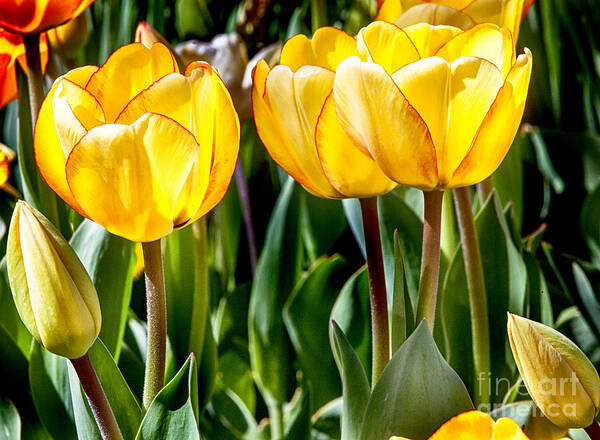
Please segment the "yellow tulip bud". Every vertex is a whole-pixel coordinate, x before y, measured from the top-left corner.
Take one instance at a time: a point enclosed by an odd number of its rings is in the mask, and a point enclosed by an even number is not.
[[[48,31],[48,36],[52,49],[62,57],[66,59],[73,59],[81,49],[86,46],[90,36],[90,31],[88,22],[88,18],[84,12],[74,19],[58,27],[52,29]]]
[[[568,430],[567,428],[562,428],[558,427],[551,422],[535,407],[531,418],[525,428],[525,432],[531,440],[562,440],[567,438]]]
[[[600,406],[600,378],[592,363],[574,343],[557,331],[547,326],[509,313],[508,322],[508,334],[511,347],[517,366],[530,395],[549,421],[561,428],[585,428],[592,424]]]
[[[73,359],[83,357],[97,338],[101,325],[101,312],[96,290],[87,272],[74,251],[51,223],[40,213],[25,202],[20,201],[15,208],[9,230],[7,249],[7,264],[9,280],[17,310],[23,322],[33,336],[49,351],[58,355]]]

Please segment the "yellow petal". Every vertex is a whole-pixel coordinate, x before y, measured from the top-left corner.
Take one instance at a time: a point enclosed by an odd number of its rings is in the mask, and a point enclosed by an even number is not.
[[[427,125],[435,146],[439,176],[439,186],[444,187],[451,178],[454,171],[461,162],[469,149],[477,131],[502,85],[502,79],[498,70],[494,65],[484,60],[475,58],[460,58],[451,64],[438,57],[424,59],[405,67],[393,75],[394,80],[406,98],[421,116]]]
[[[402,67],[419,59],[419,52],[405,31],[392,24],[381,21],[377,21],[368,26],[360,31],[357,37],[357,47],[363,61],[370,61],[380,65],[390,74],[391,74]]]
[[[472,3],[464,8],[464,12],[470,16],[478,23],[488,22],[496,24],[499,26],[508,28],[515,37],[515,43],[518,37],[520,25],[524,6],[524,0],[474,0]]]
[[[445,44],[436,54],[451,63],[458,58],[467,56],[481,58],[485,59],[496,65],[501,72],[504,79],[513,66],[514,53],[512,36],[508,30],[503,28],[501,29],[492,24],[486,23],[477,26],[463,33],[461,33]]]
[[[40,110],[35,128],[34,141],[35,156],[38,167],[44,179],[53,190],[74,209],[81,212],[81,209],[73,198],[67,183],[65,173],[65,166],[68,154],[83,134],[82,121],[91,126],[90,115],[100,118],[102,114],[96,106],[96,102],[89,94],[81,89],[96,70],[96,66],[87,66],[71,71],[56,81],[44,100]],[[59,105],[59,111],[55,116],[54,106],[55,98],[60,101],[61,92],[69,92],[67,99],[64,95],[61,101],[69,101],[77,110],[77,116],[71,111],[63,106]],[[73,133],[68,143],[67,141],[69,132]],[[58,136],[60,131],[63,135],[62,139]]]
[[[470,411],[461,414],[453,418],[447,422],[429,438],[431,440],[493,440],[494,420],[487,414],[477,411]]]
[[[212,109],[214,116],[214,125],[211,142],[212,148],[212,156],[209,180],[205,195],[200,206],[192,215],[188,222],[192,222],[202,217],[219,203],[227,191],[236,166],[238,156],[240,140],[240,127],[239,118],[230,95],[222,80],[214,70],[204,63],[197,63],[202,68],[195,68],[195,63],[191,63],[186,70],[186,76],[191,76],[193,83],[201,82],[208,83],[207,76],[209,76],[212,87],[212,93],[204,94],[204,104],[207,105],[206,100],[210,99],[212,103]],[[188,190],[193,184],[188,178],[183,190]],[[197,107],[203,105],[197,94],[196,96]],[[197,134],[200,143],[208,140]],[[184,218],[182,212],[178,210],[178,218]]]
[[[402,4],[401,0],[385,0],[382,6],[381,6],[375,19],[392,23],[402,14],[403,10]]]
[[[135,242],[153,241],[172,232],[177,199],[198,154],[199,147],[191,133],[169,118],[154,114],[146,114],[131,126],[112,124],[104,125],[90,130],[73,150],[66,165],[67,180],[75,198],[88,216],[111,232]]]
[[[280,59],[280,64],[288,66],[294,73],[304,65],[312,65],[335,71],[340,62],[349,57],[357,55],[356,40],[345,32],[339,29],[332,27],[324,27],[317,29],[310,41],[304,34],[299,34],[292,37],[286,42],[282,49]]]
[[[436,26],[425,23],[421,23],[409,26],[404,29],[418,50],[422,58],[433,56],[440,48],[458,34],[462,32],[460,28],[449,26]]]
[[[512,420],[508,418],[501,418],[496,422],[494,426],[494,430],[492,440],[528,440],[528,438],[523,432],[519,426]]]
[[[490,176],[501,163],[509,149],[516,135],[523,113],[528,90],[532,66],[532,54],[527,48],[524,55],[520,55],[515,66],[510,72],[503,86],[483,122],[473,142],[470,150],[460,165],[454,173],[450,186],[454,187],[471,185],[480,182]]]
[[[255,72],[253,95],[256,125],[259,135],[272,158],[289,174],[310,192],[321,197],[334,198],[342,197],[328,181],[323,171],[316,151],[315,140],[315,131],[318,117],[327,96],[331,92],[334,74],[323,68],[312,66],[304,66],[294,74],[287,66],[277,66],[269,72],[266,63],[260,63]]]
[[[465,30],[474,27],[475,23],[471,17],[458,9],[448,6],[427,3],[414,6],[407,10],[394,20],[396,25],[403,27],[420,23],[427,23],[433,25],[447,25]]]
[[[433,189],[437,184],[437,171],[435,150],[428,129],[420,115],[408,102],[392,79],[380,65],[367,62],[361,62],[356,56],[340,64],[334,81],[334,99],[339,120],[344,130],[354,142],[358,146],[375,160],[387,176],[398,183],[425,189]]]
[[[168,48],[160,43],[155,43],[150,50],[140,43],[133,43],[117,49],[89,80],[86,88],[99,102],[103,108],[106,116],[106,121],[110,123],[114,122],[127,103],[139,93],[156,81],[170,73],[178,72],[176,62]]]
[[[376,163],[357,148],[346,134],[338,120],[332,94],[326,100],[317,124],[316,137],[317,150],[324,171],[328,179],[338,192],[349,198],[362,198],[373,197],[388,193],[397,185],[384,175]]]

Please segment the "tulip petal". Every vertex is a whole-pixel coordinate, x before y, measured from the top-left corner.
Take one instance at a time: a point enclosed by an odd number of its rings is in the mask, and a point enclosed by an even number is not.
[[[493,440],[494,420],[487,414],[477,411],[470,411],[461,414],[453,418],[447,422],[437,431],[430,438],[430,440],[482,440],[486,439]]]
[[[318,117],[326,98],[331,91],[334,74],[326,69],[314,66],[304,66],[294,74],[287,66],[278,66],[269,72],[266,62],[260,62],[255,71],[253,93],[253,103],[257,130],[269,154],[282,168],[310,192],[321,197],[338,198],[342,197],[329,182],[322,168],[316,151],[315,140],[315,131]]]
[[[471,17],[463,12],[453,7],[449,6],[427,3],[414,6],[404,12],[394,21],[397,26],[403,27],[420,23],[427,23],[433,25],[447,25],[465,30],[474,27],[475,23]]]
[[[89,114],[99,117],[103,113],[94,113],[99,109],[95,106],[96,102],[86,91],[81,88],[98,68],[94,66],[87,66],[71,71],[56,81],[44,100],[41,107],[35,127],[34,140],[35,157],[40,172],[48,185],[67,203],[74,209],[81,213],[82,211],[77,202],[73,197],[66,180],[65,167],[68,155],[75,144],[83,135],[85,130],[78,118],[73,112],[63,106],[60,112],[55,115],[54,106],[54,100],[59,91],[65,92],[70,91],[68,97],[62,97],[63,101],[69,101],[79,109],[78,113],[86,123],[90,123]],[[62,139],[59,135],[59,127],[63,134]],[[71,144],[67,143],[68,138],[72,140]]]
[[[437,186],[437,163],[435,149],[428,128],[419,114],[410,104],[400,91],[392,79],[380,65],[367,62],[361,62],[356,56],[343,61],[338,68],[334,83],[334,99],[339,120],[344,130],[357,146],[376,161],[387,176],[398,183],[425,189],[431,189]]]
[[[419,59],[420,57],[419,52],[405,31],[392,24],[381,21],[377,21],[368,26],[360,31],[357,37],[357,47],[363,61],[369,61],[381,65],[389,75],[402,67]]]
[[[146,114],[130,126],[112,124],[100,126],[89,131],[72,151],[66,165],[67,180],[74,197],[88,216],[111,232],[135,242],[154,241],[173,231],[173,220],[176,214],[176,201],[197,157],[199,147],[192,134],[174,121],[164,116],[153,114]]]
[[[484,60],[475,58],[460,58],[451,64],[438,57],[424,59],[405,67],[393,75],[394,80],[408,101],[419,113],[429,128],[436,150],[440,187],[445,187],[452,176],[452,174],[464,158],[480,126],[502,85],[502,79],[498,70],[494,65]]]
[[[101,67],[89,79],[86,89],[98,100],[105,112],[107,123],[113,123],[129,101],[157,80],[169,74],[178,72],[176,61],[167,47],[160,43],[155,43],[150,50],[140,43],[133,43],[116,50]]]
[[[496,24],[501,27],[508,28],[515,37],[515,43],[519,33],[520,25],[524,8],[524,0],[505,0],[501,1],[495,0],[474,0],[471,4],[464,8],[464,12],[473,18],[476,22],[481,23],[487,22]]]
[[[475,57],[484,59],[496,65],[505,79],[512,67],[514,56],[514,45],[512,37],[509,31],[504,28],[499,28],[495,25],[486,23],[477,26],[463,33],[459,34],[440,48],[436,55],[444,59],[449,62],[453,62],[460,57]]]
[[[0,27],[8,29],[18,33],[39,33],[49,28],[57,26],[70,20],[82,13],[94,0],[64,0],[60,1],[50,0],[22,1],[16,2],[13,0],[0,0],[0,11],[2,11],[2,15],[0,15]]]
[[[294,72],[306,65],[318,66],[328,70],[335,71],[340,62],[349,57],[357,55],[356,40],[345,32],[339,29],[332,27],[321,27],[315,32],[312,39],[308,39],[304,34],[299,34],[292,37],[285,43],[281,51],[280,60],[280,64],[288,66]]]
[[[498,167],[507,153],[516,135],[524,110],[532,67],[532,55],[527,49],[526,54],[519,56],[514,68],[510,71],[505,83],[499,92],[493,104],[481,125],[468,153],[454,173],[451,184],[452,187],[465,186],[477,183],[489,177]]]
[[[403,10],[402,1],[400,0],[385,0],[383,4],[379,9],[378,13],[375,19],[377,21],[384,21],[392,23],[402,14]]]
[[[429,57],[433,56],[440,48],[458,34],[462,32],[460,28],[449,26],[435,26],[425,23],[421,23],[409,26],[404,29],[418,50],[421,58]]]
[[[333,96],[329,95],[319,117],[316,130],[316,139],[317,151],[324,171],[329,181],[338,192],[349,198],[366,198],[386,194],[397,185],[387,177],[373,160],[358,149],[344,131],[337,118]]]
[[[516,422],[508,418],[501,418],[495,423],[493,436],[491,440],[528,440],[528,438],[523,432]]]

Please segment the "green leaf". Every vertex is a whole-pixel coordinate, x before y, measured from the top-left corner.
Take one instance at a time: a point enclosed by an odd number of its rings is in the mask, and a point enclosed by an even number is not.
[[[331,345],[341,378],[343,391],[342,396],[343,401],[342,405],[341,420],[341,440],[353,440],[358,438],[369,398],[370,392],[370,385],[363,367],[358,357],[342,331],[335,321],[332,321],[330,329]]]
[[[142,417],[142,410],[136,398],[129,387],[108,350],[101,340],[98,338],[88,352],[92,363],[104,390],[108,400],[112,408],[125,440],[134,439]]]
[[[176,0],[175,7],[175,27],[179,36],[183,38],[190,35],[194,35],[200,37],[204,37],[208,35],[213,27],[213,22],[205,0]]]
[[[311,262],[314,262],[318,257],[327,253],[345,230],[347,224],[342,204],[338,201],[319,198],[306,193],[302,196],[302,233],[304,240]]]
[[[64,440],[77,439],[77,435],[74,420],[68,372],[68,360],[53,354],[41,347],[38,343],[33,342],[29,362],[29,376],[31,393],[36,411],[44,427],[53,438]]]
[[[262,439],[257,425],[252,412],[246,407],[240,397],[231,390],[220,389],[215,392],[206,412],[211,418],[203,418],[201,425],[201,431],[206,438],[227,440],[232,439],[255,440]]]
[[[581,227],[584,237],[590,248],[594,265],[598,268],[600,268],[600,225],[598,221],[600,217],[600,184],[586,199],[583,205],[581,216]]]
[[[285,302],[295,286],[301,272],[302,256],[301,237],[299,231],[299,187],[293,180],[289,179],[282,190],[267,229],[264,248],[260,257],[251,294],[249,317],[249,338],[251,364],[259,390],[269,405],[282,405],[286,400],[290,370],[288,355],[290,344],[285,334],[282,311]]]
[[[446,421],[460,413],[473,409],[473,405],[466,389],[460,378],[444,359],[436,346],[427,324],[424,320],[397,352],[387,366],[372,392],[365,414],[360,440],[387,440],[394,435],[406,437],[415,440],[425,440]]]
[[[512,404],[500,406],[501,407],[490,412],[490,416],[496,421],[504,417],[509,418],[516,422],[520,426],[526,426],[529,422],[533,415],[532,412],[534,411],[535,405],[532,401],[528,401],[526,402],[517,402]]]
[[[506,157],[498,169],[493,175],[493,183],[501,200],[502,206],[506,206],[509,202],[513,205],[512,218],[519,232],[522,226],[524,209],[523,164],[522,151],[523,145],[526,141],[526,137],[520,134],[516,139],[509,151]]]
[[[16,408],[11,401],[3,397],[0,397],[0,440],[21,440],[21,420]]]
[[[242,354],[233,350],[229,350],[219,355],[219,374],[221,383],[220,388],[230,389],[243,401],[246,408],[253,414],[256,407],[256,392],[252,372],[247,359],[247,353]]]
[[[137,440],[200,440],[200,435],[198,429],[198,395],[197,370],[195,358],[192,353],[186,362],[176,375],[161,391],[152,402],[147,411],[136,437]]]
[[[343,397],[338,397],[320,408],[312,417],[313,423],[313,430],[321,436],[316,438],[326,440],[341,439],[341,416],[343,408]]]
[[[2,322],[0,322],[0,351],[1,355],[0,366],[0,376],[2,379],[2,396],[11,398],[18,403],[23,396],[23,390],[27,389],[28,380],[27,375],[27,359],[13,338],[5,329]]]
[[[360,203],[358,199],[343,199],[342,204],[347,221],[365,260],[366,258],[366,249]]]
[[[87,401],[78,377],[72,365],[69,365],[68,370],[75,424],[77,432],[78,439],[101,440],[102,438],[96,423],[88,408]]]
[[[103,319],[101,331],[99,336],[114,357],[118,360],[125,329],[132,289],[133,277],[133,271],[135,266],[134,243],[111,234],[96,223],[86,219],[81,224],[72,237],[70,242],[89,274],[97,290],[100,302]]]
[[[572,267],[573,274],[578,295],[583,307],[581,307],[581,311],[587,321],[593,329],[596,336],[600,339],[600,305],[591,284],[582,268],[577,264],[573,262]]]
[[[333,307],[337,292],[342,288],[345,272],[345,262],[341,257],[335,256],[328,258],[324,257],[316,261],[306,277],[296,287],[286,303],[283,311],[284,321],[290,337],[299,359],[301,368],[304,374],[303,379],[309,385],[312,392],[312,409],[315,410],[339,395],[341,391],[338,380],[338,376],[333,356],[323,354],[323,347],[327,347],[329,340],[329,323],[330,311]]]
[[[310,399],[309,393],[305,387],[300,390],[297,390],[289,408],[288,407],[284,417],[285,438],[297,440],[311,440],[311,422]]]
[[[372,347],[371,340],[370,301],[369,280],[367,267],[365,265],[349,278],[343,287],[336,301],[331,313],[331,320],[335,321],[345,334],[348,340],[358,356],[368,375],[370,376],[371,358]]]
[[[392,353],[395,353],[414,330],[415,326],[415,314],[414,310],[406,282],[406,269],[402,253],[400,239],[397,230],[394,235],[394,258],[395,262],[394,273],[394,282],[390,321],[391,345]]]

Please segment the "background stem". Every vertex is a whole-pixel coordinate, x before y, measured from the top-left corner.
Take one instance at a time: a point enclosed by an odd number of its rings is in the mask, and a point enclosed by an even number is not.
[[[389,332],[388,311],[384,267],[379,226],[377,203],[377,198],[360,199],[361,207],[369,276],[371,313],[372,341],[372,386],[376,383],[388,362],[390,353],[389,344]]]
[[[79,359],[72,359],[70,360],[78,376],[87,398],[103,439],[106,440],[122,440],[123,438],[113,412],[109,404],[105,394],[89,358],[88,353]]]
[[[164,275],[162,258],[161,243],[160,239],[150,242],[142,243],[144,257],[147,306],[147,321],[148,329],[146,366],[143,399],[144,407],[148,408],[154,398],[162,388],[164,384],[167,330],[166,299]]]
[[[248,185],[241,159],[239,157],[235,169],[235,177],[241,206],[248,246],[249,255],[252,274],[254,276],[257,264],[257,249],[252,214]]]
[[[269,406],[270,428],[271,432],[271,440],[284,440],[285,434],[284,430],[283,413],[283,406],[279,403],[274,403]]]
[[[319,28],[327,25],[327,11],[326,4],[325,0],[311,0],[311,19],[312,29],[313,33]]]
[[[440,254],[441,222],[441,213],[444,193],[440,191],[424,191],[424,212],[423,241],[420,278],[418,294],[417,323],[423,319],[427,319],[429,327],[433,331],[435,319],[438,286],[439,282]]]
[[[475,382],[475,402],[476,406],[490,403],[490,382],[491,378],[490,363],[490,342],[487,303],[484,275],[479,244],[472,208],[469,187],[454,189],[454,196],[459,227],[469,296]]]

